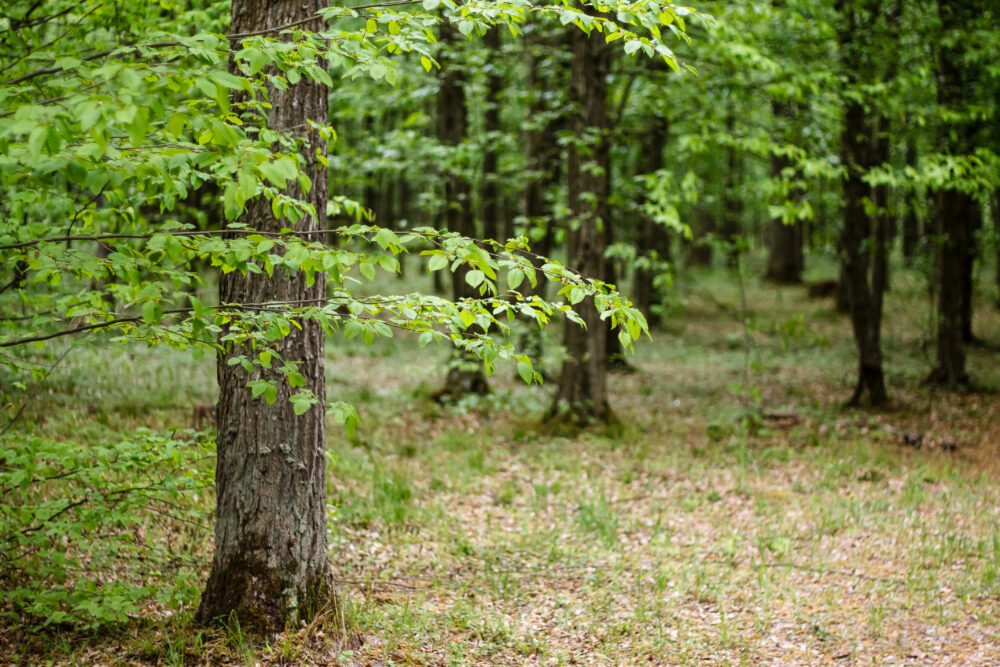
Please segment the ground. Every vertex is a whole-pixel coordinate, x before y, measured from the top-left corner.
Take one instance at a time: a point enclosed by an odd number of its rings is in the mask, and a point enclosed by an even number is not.
[[[331,560],[353,629],[347,640],[335,638],[329,619],[256,644],[236,629],[214,633],[190,626],[196,594],[171,605],[149,602],[124,623],[87,632],[57,625],[29,634],[29,621],[3,620],[0,662],[66,664],[623,665],[1000,664],[1000,491],[1000,398],[994,393],[948,394],[920,386],[934,356],[928,335],[932,311],[918,275],[900,272],[888,297],[885,347],[892,408],[878,413],[844,409],[856,372],[848,323],[825,301],[809,301],[803,288],[776,288],[747,277],[748,319],[732,277],[718,271],[681,277],[662,329],[630,359],[636,372],[612,375],[610,396],[620,425],[567,437],[539,436],[538,423],[548,405],[550,387],[524,387],[507,368],[492,379],[494,394],[443,406],[429,399],[443,378],[444,349],[427,353],[405,337],[369,348],[331,342],[328,397],[355,402],[365,423],[352,438],[331,423],[329,484]],[[164,349],[120,351],[103,346],[68,357],[22,427],[92,442],[142,426],[158,429],[189,423],[194,405],[212,401],[212,362]],[[207,575],[211,545],[203,530],[184,532],[191,580]],[[984,387],[1000,387],[998,352],[979,347],[970,352],[970,369]],[[985,291],[975,321],[977,335],[1000,344],[1000,315],[990,309]],[[118,577],[134,576],[125,557]]]

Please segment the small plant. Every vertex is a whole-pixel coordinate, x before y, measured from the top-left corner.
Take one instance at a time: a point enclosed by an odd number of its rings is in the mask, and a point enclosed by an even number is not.
[[[196,438],[193,432],[175,432],[167,436],[140,429],[132,438],[104,446],[82,447],[76,443],[33,436],[9,435],[0,445],[0,581],[11,610],[4,613],[19,620],[26,616],[36,620],[39,627],[70,622],[88,628],[125,622],[145,600],[154,600],[175,608],[195,602],[201,575],[185,554],[170,549],[176,533],[201,525],[200,538],[209,534],[206,498],[212,483],[213,442]],[[122,562],[132,561],[135,566],[128,577],[118,575]]]

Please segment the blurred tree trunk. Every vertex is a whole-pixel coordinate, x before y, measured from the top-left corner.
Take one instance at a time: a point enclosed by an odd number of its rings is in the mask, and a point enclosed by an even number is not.
[[[277,372],[259,371],[263,378],[278,379],[279,390],[273,406],[251,395],[246,372],[229,360],[248,351],[237,347],[220,354],[217,369],[220,397],[217,407],[218,443],[216,482],[217,496],[214,558],[197,616],[199,623],[230,622],[234,616],[246,632],[269,635],[309,619],[336,601],[327,554],[326,521],[324,335],[318,323],[305,320],[276,345],[282,361],[294,363],[321,404],[296,417],[288,396],[300,389],[290,389]],[[325,298],[324,273],[315,274],[315,283],[307,285],[305,273],[277,271],[273,275],[233,272],[220,276],[219,303],[295,302]],[[304,79],[286,90],[269,89],[271,107],[268,125],[291,129],[308,142],[307,118],[325,122],[328,116],[327,88]],[[317,0],[235,0],[232,5],[232,32],[250,32],[309,18],[327,5]],[[298,232],[322,228],[327,196],[327,178],[312,147],[303,148],[303,171],[312,181],[312,190],[304,195],[293,180],[289,195],[312,203],[321,219],[305,217],[295,225]],[[266,198],[252,199],[240,221],[257,230],[277,232],[291,223],[275,219]]]
[[[804,230],[802,221],[797,219],[792,224],[786,224],[781,215],[771,220],[768,238],[769,251],[765,275],[765,279],[778,284],[801,284],[804,267]],[[771,178],[777,181],[781,181],[785,169],[792,165],[785,155],[772,154],[770,161]],[[782,119],[789,119],[791,115],[789,103],[774,101],[772,105],[772,115],[775,121]],[[793,193],[789,192],[784,196],[789,197],[799,196],[799,192]]]
[[[998,310],[1000,310],[1000,189],[994,192],[992,204],[992,214],[994,229],[994,242],[996,243],[995,272],[995,282],[997,290],[997,299],[995,305]]]
[[[972,295],[972,267],[975,257],[974,232],[981,223],[981,208],[973,196],[956,188],[942,188],[935,193],[935,231],[937,236],[938,298],[938,318],[936,365],[927,378],[928,383],[955,387],[968,385],[970,381],[966,368],[965,342],[971,337]],[[974,121],[962,115],[967,109],[969,91],[976,74],[973,65],[965,57],[966,43],[954,38],[955,34],[973,24],[986,7],[978,0],[937,1],[942,30],[938,53],[938,102],[941,108],[959,114],[956,119],[941,122],[941,149],[953,155],[969,154],[975,146],[977,129]]]
[[[634,298],[636,307],[642,312],[651,328],[661,322],[661,306],[664,296],[657,281],[664,273],[658,266],[662,262],[669,261],[671,248],[669,233],[663,225],[657,223],[650,215],[644,215],[637,253],[639,259],[634,274]],[[648,147],[645,153],[645,162],[641,168],[644,174],[653,174],[664,166],[663,155],[668,133],[667,120],[658,116],[653,118]]]
[[[742,219],[743,203],[739,193],[739,189],[742,178],[742,166],[739,155],[733,147],[726,146],[726,178],[722,201],[723,205],[722,220],[722,234],[726,244],[726,255],[727,263],[730,268],[737,267],[743,239]],[[733,110],[729,109],[726,120],[726,130],[729,136],[734,136],[735,119]]]
[[[503,81],[500,68],[497,64],[501,58],[499,28],[494,25],[487,33],[484,39],[484,45],[490,52],[490,59],[487,64],[488,70],[486,100],[484,119],[484,129],[487,144],[483,160],[483,178],[480,189],[480,201],[483,224],[483,238],[497,240],[501,231],[498,165],[497,140],[501,132],[500,115],[501,98],[503,91]]]
[[[539,258],[548,256],[551,251],[554,222],[550,205],[547,201],[547,193],[560,183],[561,175],[561,150],[558,143],[559,132],[565,128],[566,117],[550,107],[550,91],[564,85],[564,69],[552,56],[558,52],[539,42],[537,31],[525,31],[528,102],[524,140],[526,179],[522,192],[521,210],[532,255],[528,255],[537,270],[544,264]],[[547,371],[543,363],[543,333],[532,320],[519,342],[519,347],[532,358],[536,370],[546,376]],[[539,269],[536,273],[537,282],[533,288],[527,280],[523,282],[519,290],[524,297],[537,296],[544,298],[547,281]],[[564,33],[567,43],[567,49],[569,33]]]
[[[442,145],[455,149],[459,148],[467,136],[467,115],[464,72],[450,58],[456,43],[455,28],[446,20],[439,26],[439,89],[436,102],[436,135]],[[459,161],[453,158],[444,175],[445,191],[445,225],[448,230],[467,237],[477,237],[471,208],[472,201],[470,184]],[[469,394],[486,394],[489,390],[482,361],[468,352],[456,351],[452,358],[443,388],[437,392],[436,397],[458,397]],[[452,296],[454,300],[479,297],[479,292],[465,281],[469,269],[463,265],[452,274]]]
[[[916,193],[908,189],[905,194],[905,207],[902,224],[902,255],[907,266],[912,266],[917,251],[917,247],[921,234],[920,222],[918,214]],[[916,141],[911,137],[907,140],[906,149],[906,166],[916,169],[918,160]]]
[[[866,394],[871,406],[881,406],[888,401],[884,377],[881,344],[881,326],[887,266],[888,219],[885,210],[887,187],[872,188],[864,179],[871,169],[887,161],[889,148],[887,121],[869,111],[861,100],[851,96],[846,103],[842,143],[842,161],[846,169],[844,184],[844,223],[842,235],[843,278],[849,291],[850,314],[859,363],[857,386],[849,404],[861,405]],[[862,75],[873,71],[873,38],[860,32],[865,23],[882,10],[881,0],[857,0],[837,4],[841,12],[839,35],[842,63],[849,85],[856,87],[864,83]],[[874,204],[875,212],[871,214],[865,207],[868,200]]]
[[[685,257],[685,266],[711,266],[713,255],[712,244],[707,240],[709,236],[715,233],[716,229],[715,220],[709,211],[701,206],[694,206],[691,212],[692,221],[691,226],[693,241],[688,247]]]
[[[568,264],[588,277],[601,278],[604,266],[605,234],[602,226],[608,222],[608,178],[606,170],[608,147],[606,131],[608,123],[606,103],[609,65],[609,49],[602,34],[595,31],[589,36],[577,29],[572,29],[573,58],[570,84],[571,128],[575,137],[570,149],[568,182],[570,210],[574,218],[568,237]],[[588,298],[574,307],[588,328],[567,322],[564,329],[564,344],[567,351],[550,417],[578,423],[603,422],[611,418],[606,385],[606,323],[600,319],[592,298]]]

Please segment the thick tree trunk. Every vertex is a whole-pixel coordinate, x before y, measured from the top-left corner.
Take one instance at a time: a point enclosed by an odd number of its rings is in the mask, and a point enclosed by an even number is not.
[[[608,221],[608,181],[606,171],[600,168],[607,163],[608,146],[606,132],[608,122],[606,105],[609,50],[602,35],[596,31],[589,36],[581,31],[573,29],[573,60],[570,85],[570,102],[573,109],[572,128],[575,139],[569,153],[569,205],[575,220],[568,236],[568,264],[589,277],[601,278],[604,264],[605,236],[602,226]],[[564,343],[568,356],[563,365],[556,395],[550,414],[552,419],[567,419],[575,423],[603,422],[610,418],[606,381],[606,323],[600,319],[592,299],[588,298],[575,307],[588,328],[567,322],[564,331]],[[585,151],[578,143],[588,141]]]
[[[935,193],[935,228],[937,236],[938,302],[937,362],[927,379],[928,383],[956,387],[969,385],[970,379],[966,370],[965,341],[971,337],[972,291],[972,266],[975,256],[974,231],[981,222],[979,203],[970,195],[957,189],[942,189]],[[958,112],[966,111],[968,87],[975,78],[974,65],[965,59],[965,42],[954,39],[954,34],[976,20],[984,9],[983,3],[972,0],[948,1],[938,0],[938,11],[941,21],[943,38],[938,52],[938,102],[942,108]],[[955,155],[967,154],[975,147],[977,129],[974,121],[965,118],[945,123],[941,129],[942,148]]]
[[[634,273],[634,299],[636,307],[642,312],[651,327],[658,325],[662,319],[662,310],[663,294],[658,283],[664,272],[657,267],[662,262],[670,261],[670,237],[667,230],[648,215],[644,217],[638,251],[640,261]],[[644,173],[651,175],[663,167],[664,147],[667,141],[668,127],[665,119],[658,117],[653,120],[645,162],[642,168]]]
[[[444,21],[439,27],[439,37],[442,48],[440,52],[439,89],[436,104],[436,132],[438,140],[445,146],[458,147],[467,137],[467,116],[464,72],[448,56],[455,43],[455,27]],[[471,184],[457,166],[444,173],[445,189],[445,224],[447,229],[467,237],[476,237],[476,232],[472,210]],[[484,394],[490,392],[482,362],[474,355],[457,350],[451,360],[443,388],[435,396],[454,398],[470,394]],[[467,298],[479,298],[478,292],[465,281],[469,268],[462,266],[452,274],[452,298],[456,301]]]
[[[218,440],[216,483],[217,499],[214,558],[197,617],[203,624],[236,617],[244,631],[260,634],[278,632],[335,602],[326,542],[324,333],[316,322],[304,321],[276,345],[283,361],[294,363],[321,404],[296,417],[288,395],[300,391],[279,380],[278,396],[273,405],[251,395],[245,370],[227,361],[248,351],[236,348],[219,355],[217,370],[220,394],[217,410]],[[318,273],[310,286],[303,273],[276,271],[271,279],[264,274],[231,272],[220,278],[220,303],[297,302],[325,297],[324,275]],[[269,90],[271,109],[268,125],[280,128],[299,128],[301,138],[307,139],[306,119],[327,120],[327,89],[304,80],[284,91]],[[324,2],[237,0],[232,7],[232,32],[249,32],[308,18],[326,6]],[[312,180],[312,189],[306,196],[293,184],[288,194],[311,203],[323,217],[327,198],[326,175],[320,168],[314,146],[303,149],[304,171]],[[262,197],[251,201],[241,221],[258,230],[276,232],[291,223],[274,219],[269,203]],[[301,232],[320,228],[318,220],[305,216],[295,227]],[[260,377],[277,379],[278,373],[255,371]]]

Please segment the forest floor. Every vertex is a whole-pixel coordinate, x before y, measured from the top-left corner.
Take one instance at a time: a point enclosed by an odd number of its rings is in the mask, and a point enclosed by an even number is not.
[[[88,631],[56,626],[29,633],[29,622],[0,621],[0,663],[18,664],[709,665],[1000,664],[1000,397],[994,392],[951,394],[920,385],[932,362],[929,303],[917,275],[899,274],[887,301],[885,348],[891,408],[874,412],[842,408],[853,387],[855,360],[848,320],[800,289],[747,280],[748,319],[732,277],[717,270],[679,280],[663,329],[629,358],[635,372],[611,375],[611,401],[620,425],[571,437],[539,435],[538,423],[548,405],[550,386],[526,387],[506,368],[492,378],[493,394],[443,406],[429,400],[441,379],[445,350],[429,354],[404,337],[366,347],[331,342],[327,398],[355,402],[364,422],[351,438],[330,424],[331,560],[353,629],[350,641],[300,629],[256,645],[237,631],[205,631],[190,624],[196,595],[178,610],[152,605],[118,628]],[[160,429],[190,422],[192,405],[213,400],[212,360],[197,362],[174,351],[98,349],[69,356],[21,427],[92,441],[128,433],[139,426]],[[984,387],[1000,388],[1000,353],[972,347],[968,367]],[[976,334],[1000,345],[1000,314],[985,302],[977,309]],[[202,530],[186,547],[204,567],[192,579],[206,576],[211,543]]]

